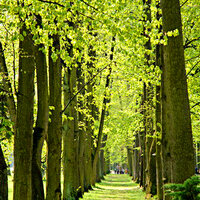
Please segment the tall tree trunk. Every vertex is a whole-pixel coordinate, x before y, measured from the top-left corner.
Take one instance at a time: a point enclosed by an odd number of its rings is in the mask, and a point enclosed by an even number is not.
[[[85,173],[85,191],[88,191],[88,189],[92,189],[92,182],[93,176],[92,161],[94,157],[93,152],[93,145],[94,121],[95,120],[97,116],[96,107],[94,100],[94,96],[93,92],[94,90],[95,82],[93,81],[94,82],[89,82],[87,86],[87,101],[86,106],[88,110],[88,116],[86,119],[86,134],[85,139],[86,137],[85,150],[85,167],[84,165]],[[87,63],[88,69],[88,75],[87,79],[89,80],[92,78],[95,66],[96,52],[93,48],[92,46],[89,47],[89,51],[88,53],[90,57],[90,62]]]
[[[98,161],[99,153],[101,145],[101,141],[103,133],[104,119],[105,119],[106,105],[108,100],[107,97],[107,91],[106,91],[104,95],[102,110],[100,120],[100,122],[98,136],[97,143],[97,147],[95,148],[93,161],[92,165],[93,169],[93,180],[92,184],[94,185],[95,184],[96,170],[97,163]],[[107,76],[106,80],[106,84],[105,89],[107,90],[109,88],[110,78],[111,72],[111,68],[110,66],[109,73]]]
[[[151,195],[155,195],[156,193],[156,161],[155,157],[156,149],[156,142],[154,138],[153,121],[153,110],[152,112],[153,104],[153,98],[154,94],[152,85],[150,83],[147,87],[147,92],[146,90],[147,98],[146,110],[147,114],[146,121],[146,126],[147,128],[145,145],[146,145],[145,149],[146,157],[146,191],[147,197],[148,199]]]
[[[33,48],[32,36],[29,30],[27,30],[24,24],[20,30],[20,33],[22,36],[25,31],[27,35],[25,36],[23,41],[20,41],[19,46],[19,78],[18,85],[17,108],[17,128],[15,136],[14,147],[14,160],[15,158],[14,167],[14,200],[32,200],[32,179],[31,181],[32,173],[32,151],[33,119],[34,85],[34,76],[35,64]]]
[[[163,188],[162,171],[162,158],[161,153],[162,155],[161,146],[161,137],[162,139],[161,132],[161,101],[160,97],[161,93],[160,86],[156,86],[156,120],[156,137],[157,135],[156,142],[156,177],[157,193],[158,199],[161,200],[163,199]]]
[[[100,173],[101,175],[101,166],[100,157],[100,153],[99,151],[98,161],[97,159],[96,168],[96,178],[95,183],[97,183],[101,182]]]
[[[92,189],[92,140],[93,130],[94,120],[92,119],[93,103],[93,84],[89,83],[87,86],[88,97],[87,98],[87,105],[86,105],[89,112],[89,115],[92,117],[87,117],[86,122],[85,148],[85,153],[84,172],[85,176],[84,185],[85,191],[87,191],[90,189]],[[92,74],[91,72],[89,77],[88,78],[92,77]],[[88,66],[91,67],[92,69],[92,66]],[[90,64],[93,65],[93,63]],[[89,70],[91,70],[90,68]]]
[[[84,155],[85,155],[84,170],[84,175],[85,173],[84,180],[84,189],[86,192],[91,189],[92,189],[92,131],[93,133],[92,126],[91,127],[92,123],[90,118],[90,122],[86,121],[86,125],[85,146],[85,150],[86,148]]]
[[[100,160],[100,179],[104,179],[105,171],[105,164],[104,149],[102,149],[106,146],[107,136],[107,134],[104,134],[103,137],[101,146],[99,158]]]
[[[35,46],[35,59],[36,63],[37,81],[37,116],[36,125],[34,129],[33,138],[33,148],[32,169],[32,199],[37,200],[43,200],[44,198],[44,190],[42,177],[41,168],[41,156],[43,143],[47,135],[48,123],[48,116],[49,112],[48,107],[48,88],[47,71],[46,56],[40,49],[44,48],[44,47],[43,43],[39,45]],[[41,17],[36,15],[38,22],[39,20],[38,24],[41,24]]]
[[[85,149],[86,137],[85,125],[86,125],[85,119],[86,119],[84,112],[83,114],[83,109],[85,109],[84,104],[85,106],[85,96],[84,98],[85,93],[85,89],[82,89],[81,93],[81,96],[78,100],[79,109],[80,109],[78,113],[79,129],[79,166],[78,164],[79,170],[79,175],[78,175],[80,179],[80,186],[81,196],[84,192],[84,187],[85,169],[84,170],[85,166],[84,164],[85,162],[85,151],[88,149]],[[78,90],[80,90],[83,86],[85,82],[84,83],[84,78],[82,73],[81,64],[82,63],[78,63],[77,74],[78,85]]]
[[[143,122],[143,131],[141,133],[141,145],[142,153],[141,151],[142,156],[141,169],[141,181],[140,185],[143,186],[144,190],[146,189],[146,175],[145,171],[146,169],[146,149],[145,145],[146,131],[147,127],[146,129],[146,101],[147,101],[146,96],[146,83],[143,83],[143,93],[142,106]]]
[[[61,100],[61,79],[62,75],[61,70],[61,64],[60,55],[58,55],[57,61],[53,61],[52,57],[52,48],[54,47],[56,52],[61,50],[60,49],[60,44],[59,37],[58,35],[54,35],[52,36],[53,40],[53,47],[49,47],[49,77],[50,97],[49,102],[51,114],[49,123],[48,127],[47,144],[48,148],[47,167],[47,195],[46,199],[49,200],[60,200],[61,198],[61,150],[62,132],[61,127],[62,129]]]
[[[104,121],[106,112],[106,106],[109,101],[110,101],[108,96],[107,91],[110,85],[110,78],[112,70],[111,66],[109,66],[109,70],[108,74],[106,78],[105,91],[103,101],[102,109],[101,113],[99,129],[98,133],[97,146],[94,150],[94,156],[92,162],[93,173],[93,177],[92,184],[95,185],[96,169],[96,167],[98,159],[100,148],[101,147],[101,143],[103,132]],[[113,36],[112,39],[111,50],[110,59],[111,63],[113,61],[114,45],[115,40],[115,36]]]
[[[164,173],[165,183],[182,183],[188,178],[194,174],[194,153],[192,135],[190,112],[188,97],[187,85],[185,68],[185,64],[183,44],[182,28],[180,8],[180,4],[179,0],[162,0],[161,5],[163,17],[163,30],[165,35],[170,31],[178,30],[180,35],[168,37],[167,45],[164,46],[164,64],[162,76],[162,145],[164,169]]]
[[[1,143],[0,146],[0,200],[8,200],[8,182],[7,171],[7,167],[3,152],[1,147]]]
[[[77,192],[79,184],[78,175],[78,163],[77,146],[79,141],[77,136],[78,132],[77,121],[77,113],[76,109],[77,105],[76,97],[69,105],[65,112],[67,119],[65,119],[64,124],[64,160],[64,189],[63,194],[64,200],[67,200],[76,199],[78,195]],[[65,101],[67,104],[74,95],[75,90],[76,92],[76,68],[72,65],[72,69],[68,68],[66,73],[65,82]]]
[[[155,91],[156,89],[155,95],[156,93],[156,103],[155,116],[156,140],[156,178],[157,192],[158,200],[163,200],[163,182],[162,159],[162,148],[161,141],[162,143],[161,116],[161,88],[160,84],[158,85],[157,85]],[[162,70],[163,66],[163,45],[159,44],[158,44],[156,46],[156,60],[155,64]],[[158,9],[157,12],[156,17],[158,21],[161,19],[161,15],[159,11],[160,7],[160,2],[157,2],[156,8]],[[162,26],[161,26],[159,27],[158,27],[160,34],[162,31]]]

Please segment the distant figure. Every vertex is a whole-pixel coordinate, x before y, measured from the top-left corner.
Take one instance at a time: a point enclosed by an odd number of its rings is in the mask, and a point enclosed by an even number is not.
[[[117,170],[117,174],[119,174],[120,170],[120,168],[117,164],[116,168]]]
[[[125,170],[125,174],[129,173],[128,172],[127,167]]]

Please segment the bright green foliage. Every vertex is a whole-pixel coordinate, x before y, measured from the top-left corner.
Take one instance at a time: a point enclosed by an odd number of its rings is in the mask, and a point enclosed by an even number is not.
[[[173,197],[173,200],[199,200],[200,198],[200,177],[198,176],[194,176],[188,179],[182,184],[169,184],[165,185],[166,190],[167,188],[166,192]]]

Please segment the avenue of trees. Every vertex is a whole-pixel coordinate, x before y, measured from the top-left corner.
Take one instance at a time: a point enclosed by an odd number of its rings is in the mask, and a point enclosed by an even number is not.
[[[72,200],[79,199],[109,172],[111,164],[127,163],[129,174],[145,189],[147,200],[156,195],[159,200],[171,198],[165,193],[164,185],[168,183],[182,183],[195,174],[195,167],[200,170],[200,114],[200,87],[199,83],[200,69],[200,0],[113,0],[109,1],[93,0],[89,1],[85,0],[70,1],[66,0],[0,0],[0,135],[0,200],[8,200],[8,174],[11,157],[14,157],[13,200]],[[44,188],[44,178],[46,183]]]

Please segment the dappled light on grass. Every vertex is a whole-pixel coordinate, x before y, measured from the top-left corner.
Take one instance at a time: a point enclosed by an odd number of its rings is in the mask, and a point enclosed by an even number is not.
[[[83,200],[131,200],[141,200],[145,199],[145,193],[139,188],[138,184],[134,183],[128,175],[124,174],[110,174],[105,177],[105,181],[103,179],[101,183],[97,183],[93,190],[88,192],[84,194]]]

